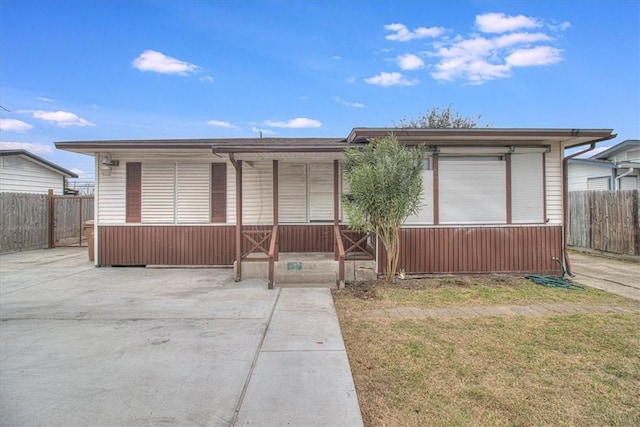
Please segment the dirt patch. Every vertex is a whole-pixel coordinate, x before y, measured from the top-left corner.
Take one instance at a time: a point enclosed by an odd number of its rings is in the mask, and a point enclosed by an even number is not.
[[[411,277],[403,279],[397,279],[392,285],[387,285],[383,279],[379,279],[347,283],[345,288],[335,292],[353,296],[358,299],[369,300],[382,298],[381,294],[383,290],[399,289],[411,291],[413,290],[418,291],[432,289],[437,289],[446,287],[450,288],[452,287],[467,288],[479,286],[490,287],[515,287],[521,285],[525,279],[521,276],[499,275],[470,275],[466,276],[440,276],[418,277]]]

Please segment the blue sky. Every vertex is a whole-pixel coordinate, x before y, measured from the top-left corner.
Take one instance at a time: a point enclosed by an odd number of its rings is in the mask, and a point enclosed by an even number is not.
[[[3,148],[24,148],[92,179],[93,165],[90,157],[55,150],[52,142],[61,140],[257,137],[260,130],[266,136],[291,137],[346,137],[352,127],[383,127],[450,104],[464,116],[482,115],[482,123],[502,127],[613,128],[619,137],[606,145],[640,137],[640,1],[622,1],[272,1],[0,0],[0,139]]]

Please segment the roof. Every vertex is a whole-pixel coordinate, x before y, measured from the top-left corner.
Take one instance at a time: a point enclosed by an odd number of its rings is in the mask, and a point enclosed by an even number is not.
[[[596,159],[601,159],[603,160],[613,156],[629,148],[634,147],[640,147],[640,140],[625,140],[605,150],[595,154],[589,158]]]
[[[615,169],[616,165],[610,161],[593,159],[589,158],[573,158],[569,160],[569,164],[585,164],[602,167],[606,167],[611,169]]]
[[[25,156],[47,168],[52,169],[58,172],[67,177],[74,178],[78,178],[77,174],[54,163],[44,159],[38,156],[23,149],[16,149],[12,150],[0,150],[0,157],[9,156]]]
[[[400,141],[407,144],[416,143],[435,144],[445,142],[461,141],[468,142],[498,142],[502,143],[519,142],[539,143],[560,142],[567,148],[611,139],[616,137],[612,129],[574,129],[544,128],[451,128],[443,129],[421,128],[354,128],[346,139],[350,142],[368,140],[373,138],[385,136],[392,132]]]
[[[503,128],[439,129],[377,128],[354,128],[346,139],[342,138],[223,138],[201,139],[131,140],[65,141],[55,143],[56,148],[92,155],[97,152],[140,150],[211,150],[217,154],[229,153],[322,152],[340,152],[347,148],[367,143],[373,138],[385,136],[393,132],[401,143],[433,145],[446,144],[462,144],[485,145],[498,143],[503,145],[524,144],[542,145],[557,142],[563,143],[566,148],[615,138],[612,129],[507,129]]]
[[[122,140],[75,141],[54,142],[57,148],[87,154],[103,151],[132,150],[173,150],[177,149],[188,150],[214,150],[218,153],[241,152],[253,152],[262,151],[266,152],[283,151],[287,152],[294,151],[342,151],[347,145],[344,138],[213,138],[209,139]]]

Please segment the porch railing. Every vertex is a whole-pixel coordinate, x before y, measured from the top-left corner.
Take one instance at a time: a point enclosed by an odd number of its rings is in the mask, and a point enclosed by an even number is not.
[[[277,243],[278,239],[278,225],[274,225],[271,233],[271,237],[269,247],[268,255],[269,259],[268,274],[268,289],[273,289],[274,285],[274,276],[275,262],[278,258],[278,247]]]
[[[334,231],[336,244],[335,248],[335,258],[338,262],[338,287],[340,288],[344,287],[345,279],[345,251],[343,243],[342,238],[341,230],[339,225],[334,225]]]
[[[368,245],[368,240],[372,233],[364,233],[346,229],[342,229],[341,232],[345,245],[345,256],[351,254],[354,256],[358,255],[362,259],[375,259],[375,248]]]

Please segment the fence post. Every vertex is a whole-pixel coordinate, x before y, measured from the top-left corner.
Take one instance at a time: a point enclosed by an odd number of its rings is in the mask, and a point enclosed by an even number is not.
[[[55,248],[55,203],[54,198],[53,189],[49,189],[48,192],[48,249]]]

